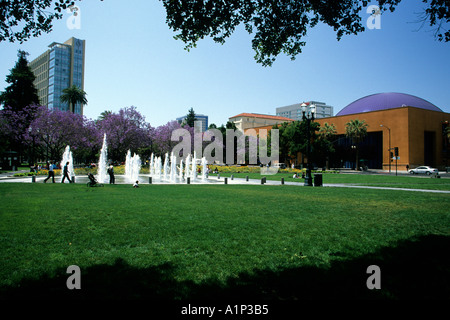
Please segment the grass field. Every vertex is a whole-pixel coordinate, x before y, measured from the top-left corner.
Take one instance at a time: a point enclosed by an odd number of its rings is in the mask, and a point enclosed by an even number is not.
[[[448,194],[439,194],[382,190],[330,188],[310,188],[298,186],[192,185],[143,185],[138,190],[126,185],[106,185],[102,188],[89,188],[80,184],[35,184],[1,183],[0,188],[2,199],[0,211],[0,298],[128,298],[184,299],[189,298],[232,299],[365,299],[450,298],[450,260],[448,254],[450,242],[450,198]],[[382,290],[369,290],[366,285],[368,265],[377,265],[381,268]],[[81,268],[82,290],[67,290],[67,267],[76,264]]]
[[[446,190],[450,191],[450,178],[442,178],[438,179],[423,175],[417,176],[401,175],[395,176],[395,173],[390,175],[382,174],[346,174],[326,173],[322,175],[324,184],[351,184],[365,186],[390,187],[414,189]],[[287,182],[297,182],[303,184],[303,179],[294,179],[292,173],[278,173],[274,175],[262,175],[259,173],[221,173],[220,177],[231,177],[232,174],[235,178],[244,178],[249,175],[249,179],[260,179],[264,176],[268,180],[272,180],[281,181],[281,177]],[[215,174],[210,175],[213,177],[218,176]]]

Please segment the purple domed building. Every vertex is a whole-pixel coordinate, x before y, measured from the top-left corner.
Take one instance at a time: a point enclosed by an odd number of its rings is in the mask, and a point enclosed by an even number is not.
[[[339,116],[352,114],[393,109],[408,106],[432,111],[443,112],[442,110],[431,103],[421,98],[412,95],[400,93],[380,93],[367,96],[359,99],[351,103],[335,115]]]
[[[409,168],[413,168],[423,165],[428,165],[443,170],[450,166],[450,159],[449,140],[445,134],[450,120],[450,115],[432,103],[422,98],[409,94],[389,92],[370,95],[359,99],[346,106],[333,117],[319,119],[315,120],[322,126],[326,123],[335,125],[338,137],[335,142],[335,151],[330,158],[330,167],[341,168],[361,168],[405,171]],[[367,126],[367,135],[360,143],[356,143],[345,136],[347,123],[355,119],[366,122]],[[359,154],[359,160],[357,165],[355,155],[356,149]],[[395,158],[394,149],[398,148],[398,156]]]

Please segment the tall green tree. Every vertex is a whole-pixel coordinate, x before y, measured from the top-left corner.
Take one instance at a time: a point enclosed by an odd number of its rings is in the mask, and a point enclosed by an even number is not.
[[[216,128],[219,129],[224,137],[226,134],[226,130],[228,129],[237,130],[237,128],[234,122],[226,121],[228,122],[224,125],[223,123],[220,127]]]
[[[195,112],[192,107],[188,111],[188,113],[185,119],[185,125],[186,123],[189,127],[193,128],[196,120],[197,120]]]
[[[295,121],[291,122],[286,122],[278,126],[274,126],[273,129],[279,129],[279,148],[280,162],[285,162],[289,159],[295,159],[300,152],[302,155],[302,162],[304,165],[304,157],[307,153],[308,141],[307,139],[308,135],[308,127],[306,121]],[[311,147],[310,158],[308,160],[311,164],[317,157],[318,152],[317,143],[317,133],[320,125],[316,122],[311,121],[309,129],[310,131],[310,149]]]
[[[69,110],[73,113],[75,110],[75,105],[78,103],[83,104],[87,104],[86,93],[86,92],[82,90],[82,89],[75,85],[73,85],[70,87],[62,90],[63,93],[60,98],[61,102],[64,102],[69,104]]]
[[[356,170],[360,169],[359,168],[359,145],[367,135],[367,131],[368,125],[365,121],[366,120],[360,120],[356,119],[354,120],[350,120],[346,125],[346,136],[351,139],[355,147],[356,151]]]
[[[4,107],[8,107],[15,111],[19,111],[28,106],[31,105],[39,104],[39,99],[37,94],[37,90],[34,85],[35,76],[28,64],[27,57],[28,53],[19,49],[18,54],[18,60],[15,65],[10,71],[10,73],[6,78],[6,82],[9,83],[4,92],[0,93],[0,102]]]
[[[283,140],[287,142],[287,147],[289,151],[289,155],[295,158],[298,152],[306,153],[306,126],[302,125],[302,121],[296,121],[289,123],[283,133]]]
[[[287,163],[290,157],[289,150],[288,138],[286,134],[285,133],[286,129],[289,125],[289,123],[288,122],[284,122],[279,125],[273,125],[272,130],[270,130],[268,139],[268,143],[269,149],[271,145],[272,133],[273,128],[274,129],[278,129],[279,131],[279,145],[278,143],[279,151],[279,162],[282,163]]]
[[[321,126],[318,133],[319,139],[323,147],[326,154],[326,168],[329,169],[329,161],[330,153],[334,152],[333,140],[337,133],[337,132],[336,128],[334,124],[328,124],[326,121],[322,127]]]
[[[309,131],[310,142],[309,140],[310,152],[309,154],[311,158],[307,160],[311,164],[318,160],[318,156],[317,137],[317,132],[320,126],[318,122],[311,121],[309,127],[310,133]],[[302,155],[308,155],[308,128],[307,121],[301,121],[298,127],[296,135],[300,135],[299,143],[295,149],[296,153],[301,151]],[[302,161],[304,165],[304,156]]]
[[[226,163],[227,140],[226,137],[227,129],[233,130],[235,131],[238,129],[237,128],[234,122],[227,121],[225,125],[223,123],[220,127],[216,128],[221,132],[223,139],[223,155],[224,159],[223,162]],[[237,143],[236,145],[235,143],[233,152],[234,154],[234,159],[238,158],[237,157]]]

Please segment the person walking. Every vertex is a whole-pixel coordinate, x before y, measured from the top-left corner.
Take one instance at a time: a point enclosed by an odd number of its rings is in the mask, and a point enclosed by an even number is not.
[[[52,160],[49,164],[48,169],[48,176],[44,181],[45,184],[50,177],[52,178],[52,183],[55,183],[54,172],[54,167],[53,162]]]
[[[69,183],[72,183],[72,181],[70,180],[68,168],[69,162],[66,162],[65,166],[63,168],[63,178],[61,182],[62,183],[64,183],[66,177],[68,179]]]
[[[115,184],[115,179],[113,165],[110,165],[109,169],[108,167],[108,173],[110,177],[110,182],[108,183],[112,184]]]

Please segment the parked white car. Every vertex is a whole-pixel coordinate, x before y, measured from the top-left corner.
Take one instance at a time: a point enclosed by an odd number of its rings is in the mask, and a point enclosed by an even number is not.
[[[409,172],[411,174],[425,174],[429,175],[434,174],[438,174],[438,169],[429,167],[430,166],[420,166],[414,169],[410,169]]]

